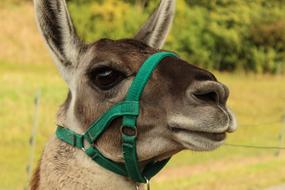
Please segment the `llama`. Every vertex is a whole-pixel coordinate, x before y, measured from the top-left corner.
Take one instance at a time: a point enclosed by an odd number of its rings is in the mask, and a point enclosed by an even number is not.
[[[131,149],[138,166],[141,171],[150,163],[156,164],[169,159],[174,154],[186,149],[197,151],[210,151],[222,145],[225,140],[227,133],[234,131],[236,127],[234,117],[226,106],[229,93],[228,88],[217,80],[213,74],[207,71],[190,64],[176,56],[166,56],[160,60],[158,65],[151,73],[140,97],[135,129],[120,127],[125,118],[119,117],[111,121],[105,130],[96,141],[89,142],[89,148],[96,148],[102,156],[111,162],[125,164],[124,166],[129,167],[124,156],[126,152],[122,150],[122,134],[135,137],[136,146]],[[175,0],[162,0],[157,8],[133,38],[117,40],[104,39],[88,44],[79,38],[74,27],[67,8],[65,0],[34,0],[37,23],[59,71],[68,86],[69,92],[66,100],[59,110],[57,116],[58,129],[68,131],[76,138],[87,131],[92,123],[97,120],[117,103],[124,100],[132,83],[142,66],[149,57],[167,51],[159,50],[163,45],[171,26],[175,10]],[[143,189],[143,184],[150,179],[135,180],[131,177],[117,174],[99,164],[86,155],[84,145],[86,141],[82,141],[82,149],[73,146],[54,135],[49,141],[43,151],[40,162],[30,183],[31,190],[59,189],[94,190],[112,190],[119,189],[128,190]]]

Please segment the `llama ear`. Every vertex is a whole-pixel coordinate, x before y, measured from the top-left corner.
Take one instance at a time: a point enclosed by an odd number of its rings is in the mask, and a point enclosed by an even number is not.
[[[34,0],[35,9],[38,26],[52,54],[56,64],[61,74],[66,82],[68,83],[70,80],[72,72],[72,69],[76,66],[80,50],[84,48],[84,44],[78,37],[69,14],[65,0]]]
[[[161,0],[160,4],[152,14],[148,20],[142,27],[139,32],[135,35],[135,39],[143,42],[152,47],[157,48],[161,48],[163,45],[170,29],[171,27],[175,12],[175,10],[176,0]]]

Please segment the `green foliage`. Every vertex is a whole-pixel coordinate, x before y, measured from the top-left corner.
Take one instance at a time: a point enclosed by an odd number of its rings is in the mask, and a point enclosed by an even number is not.
[[[74,21],[78,28],[80,34],[88,41],[92,41],[93,39],[108,38],[116,39],[130,37],[138,30],[139,24],[136,23],[142,23],[147,17],[142,15],[142,11],[128,3],[123,1],[105,0],[104,3],[97,1],[92,1],[90,4],[88,1],[84,1],[84,3],[71,3],[70,8],[74,16]]]
[[[199,0],[182,0],[177,2],[177,12],[173,28],[164,48],[176,51],[189,61],[194,64],[207,68],[223,71],[231,71],[240,70],[251,71],[261,73],[281,73],[285,67],[285,13],[284,0],[273,1],[257,0],[253,1],[241,0],[213,0],[209,1]],[[92,0],[70,0],[69,5],[80,34],[88,41],[93,41],[94,39],[107,38],[115,39],[132,37],[147,18],[159,1],[150,1],[145,10],[138,6],[136,0],[100,0],[96,1]]]

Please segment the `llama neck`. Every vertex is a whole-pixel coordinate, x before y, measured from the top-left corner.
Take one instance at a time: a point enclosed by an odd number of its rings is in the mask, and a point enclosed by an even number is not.
[[[102,167],[92,160],[87,156],[84,153],[82,154],[79,153],[76,157],[77,162],[81,162],[80,166],[81,170],[85,170],[86,174],[86,175],[90,176],[90,178],[96,183],[92,185],[94,189],[102,189],[115,190],[119,189],[130,190],[136,190],[137,184],[134,182],[125,177],[116,174]]]
[[[97,190],[101,189],[108,190],[115,190],[119,189],[130,190],[137,190],[137,184],[125,177],[116,174],[112,172],[107,170],[99,165],[88,157],[83,151],[70,146],[55,137],[53,137],[50,141],[46,147],[41,161],[40,170],[40,189],[67,189],[86,190],[84,189],[93,190]],[[141,190],[144,187],[140,187]]]

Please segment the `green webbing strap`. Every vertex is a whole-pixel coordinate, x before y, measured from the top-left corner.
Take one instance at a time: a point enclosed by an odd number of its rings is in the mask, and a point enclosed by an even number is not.
[[[99,118],[96,122],[92,123],[88,130],[82,135],[76,133],[66,128],[58,126],[56,133],[57,137],[63,141],[73,146],[81,149],[97,163],[103,167],[120,175],[126,176],[139,183],[146,183],[146,178],[148,180],[161,170],[170,159],[166,159],[159,162],[149,164],[141,171],[138,161],[136,149],[136,140],[137,134],[136,121],[139,114],[140,107],[139,106],[139,101],[145,86],[147,83],[152,73],[160,61],[166,57],[172,56],[173,57],[177,55],[167,52],[159,52],[148,58],[141,67],[132,83],[125,100],[113,106]],[[107,128],[114,119],[119,117],[123,117],[121,132],[122,132],[122,147],[125,164],[115,162],[103,156],[97,148],[93,144]],[[84,144],[85,140],[89,143],[89,147],[87,149]],[[126,134],[125,128],[128,128],[128,131],[133,133]]]
[[[167,52],[159,52],[149,57],[144,63],[139,70],[128,91],[128,92],[127,96],[125,100],[128,101],[134,101],[139,102],[140,98],[145,87],[150,77],[154,70],[157,66],[164,58],[169,57],[175,57],[177,56],[173,53]],[[124,116],[123,119],[123,126],[136,126],[136,117],[130,116]]]
[[[82,149],[83,149],[88,156],[97,163],[103,167],[120,175],[127,176],[128,176],[128,172],[127,172],[124,164],[122,163],[117,163],[103,156],[97,148],[93,146],[91,146],[85,150],[84,144],[84,136],[76,133],[72,131],[67,128],[63,128],[62,126],[58,126],[56,132],[56,136],[61,140],[77,148]],[[166,164],[169,160],[170,159],[167,159],[162,161],[154,163],[151,163],[146,166],[143,171],[143,176],[149,179],[159,172]]]
[[[143,91],[152,74],[154,70],[157,66],[164,58],[169,57],[177,57],[176,54],[169,52],[161,52],[154,54],[147,59],[141,67],[138,72],[129,89],[127,94],[126,101],[139,101]]]
[[[103,156],[100,152],[96,147],[89,147],[85,152],[88,156],[92,158],[92,160],[93,160],[97,163],[103,167],[120,175],[127,176],[127,173],[125,169],[125,165],[122,163],[117,163]]]
[[[158,172],[168,162],[166,160],[153,164],[144,171],[148,176],[143,176],[140,170],[136,150],[136,136],[131,136],[123,135],[123,153],[128,174],[129,177],[135,181],[142,182],[146,183],[146,177],[149,177],[148,180]],[[125,101],[139,101],[143,91],[150,77],[154,70],[161,61],[166,57],[175,57],[176,55],[172,53],[166,52],[160,52],[153,55],[147,59],[141,67],[130,87]],[[137,116],[129,116],[125,115],[123,118],[123,126],[131,128],[136,131],[136,124]]]
[[[126,173],[125,167],[123,163],[116,163],[110,160],[103,156],[97,148],[93,146],[91,146],[85,150],[84,143],[84,135],[79,135],[72,131],[67,128],[63,128],[62,126],[58,126],[56,132],[57,137],[61,140],[77,148],[84,150],[86,154],[90,157],[100,165],[107,169],[112,171],[120,175],[127,176],[127,171]]]
[[[82,135],[77,134],[70,130],[69,129],[58,126],[56,132],[57,137],[61,140],[77,148],[84,150],[87,155],[100,165],[107,169],[112,171],[120,175],[127,176],[127,171],[126,173],[124,164],[120,163],[116,163],[110,160],[103,156],[97,148],[93,146],[91,146],[85,150],[84,143],[84,136]]]
[[[82,149],[84,146],[84,138],[83,136],[76,133],[68,129],[61,126],[58,126],[56,132],[56,136],[61,140],[75,147]]]
[[[105,130],[110,124],[113,120],[117,118],[125,115],[132,116],[138,116],[139,114],[139,102],[137,101],[123,101],[113,106],[103,115],[95,122],[94,122],[84,135],[90,144],[93,144],[95,140],[99,138],[99,137]]]

